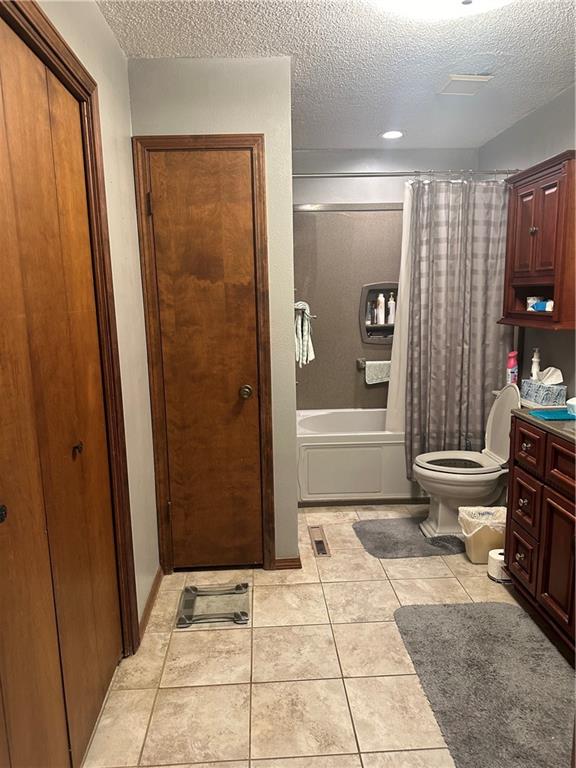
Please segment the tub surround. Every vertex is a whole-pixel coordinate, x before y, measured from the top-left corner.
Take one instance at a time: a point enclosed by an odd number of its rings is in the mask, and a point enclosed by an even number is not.
[[[363,343],[358,319],[363,285],[371,283],[397,283],[399,278],[402,224],[402,205],[396,204],[385,210],[363,210],[295,211],[294,216],[294,254],[296,299],[308,302],[316,319],[311,322],[316,359],[309,365],[297,371],[297,409],[338,409],[361,408],[376,409],[386,406],[388,383],[366,386],[364,372],[357,369],[356,360],[361,357],[370,360],[390,360],[392,346]]]

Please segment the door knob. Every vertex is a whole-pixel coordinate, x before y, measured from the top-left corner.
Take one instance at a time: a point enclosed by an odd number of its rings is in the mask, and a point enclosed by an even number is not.
[[[515,560],[518,562],[522,562],[525,558],[525,554],[523,553],[516,553],[515,556]]]
[[[531,226],[529,229],[529,233],[531,236],[535,236],[538,233],[539,229],[539,228],[535,226]]]
[[[240,387],[239,392],[239,396],[243,399],[248,399],[252,396],[253,392],[253,390],[252,386],[248,384],[245,384]]]

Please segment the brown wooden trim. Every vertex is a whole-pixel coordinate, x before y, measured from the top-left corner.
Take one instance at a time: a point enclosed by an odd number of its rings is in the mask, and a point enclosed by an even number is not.
[[[8,0],[0,3],[0,16],[45,64],[79,102],[84,146],[87,194],[100,348],[108,440],[122,629],[124,654],[129,655],[137,649],[140,641],[135,580],[122,397],[110,255],[97,89],[96,83],[40,8],[36,3]]]
[[[568,149],[539,163],[515,174],[506,179],[507,185],[516,185],[526,179],[531,179],[540,174],[548,175],[554,166],[559,166],[563,163],[576,157],[576,151],[572,149]]]
[[[150,590],[139,625],[140,637],[143,637],[145,631],[150,617],[151,612],[157,597],[163,577],[163,573],[160,567],[158,568],[150,589]]]
[[[269,569],[275,570],[294,569],[301,569],[302,567],[301,559],[298,555],[298,557],[286,558],[280,558],[276,560],[269,566],[266,567]]]
[[[149,153],[154,150],[163,151],[193,149],[250,149],[252,160],[253,194],[256,203],[254,215],[254,231],[256,262],[257,322],[260,413],[263,535],[263,564],[265,568],[276,568],[274,509],[270,348],[265,176],[264,137],[260,134],[226,134],[203,136],[139,136],[133,138],[136,196],[147,338],[154,448],[160,562],[165,573],[171,573],[174,566],[170,520],[168,510],[169,491],[164,387],[162,369],[160,328],[153,229],[147,206],[147,196],[150,190]]]

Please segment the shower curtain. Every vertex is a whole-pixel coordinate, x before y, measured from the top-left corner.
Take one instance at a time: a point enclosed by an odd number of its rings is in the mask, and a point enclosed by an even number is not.
[[[497,324],[502,312],[506,237],[507,191],[504,181],[456,180],[413,181],[409,242],[407,248],[410,264],[410,301],[407,314],[405,420],[407,476],[411,479],[413,459],[420,453],[439,450],[482,450],[484,443],[485,424],[493,399],[492,391],[501,388],[505,381],[506,357],[512,343],[512,328]]]

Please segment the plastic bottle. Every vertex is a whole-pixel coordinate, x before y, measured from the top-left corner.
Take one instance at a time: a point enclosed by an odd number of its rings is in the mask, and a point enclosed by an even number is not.
[[[506,384],[517,384],[518,378],[518,358],[517,360],[518,352],[516,351],[512,351],[508,353],[506,372]]]
[[[384,325],[386,321],[385,320],[385,302],[384,293],[379,293],[377,300],[377,325]]]
[[[395,319],[396,303],[392,292],[388,301],[388,318],[387,323],[390,325],[394,325]]]
[[[540,353],[539,348],[533,348],[533,355],[531,363],[531,379],[537,381],[538,379],[538,375],[540,372]]]

